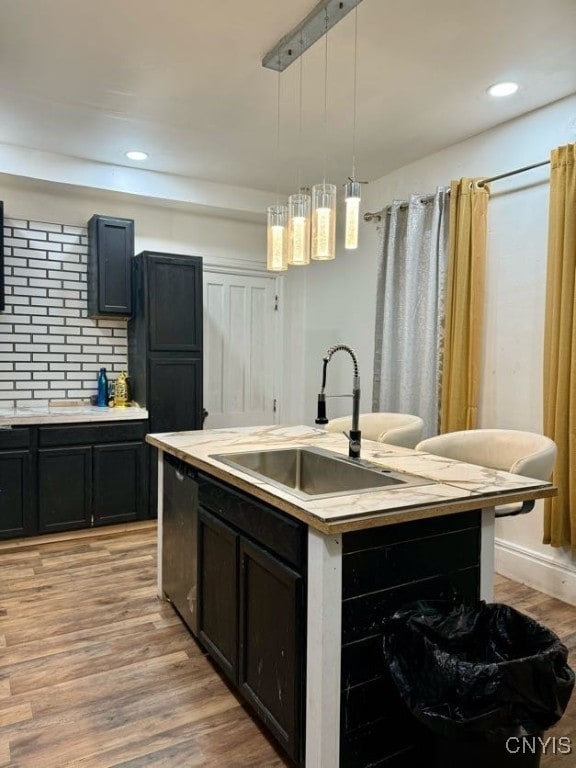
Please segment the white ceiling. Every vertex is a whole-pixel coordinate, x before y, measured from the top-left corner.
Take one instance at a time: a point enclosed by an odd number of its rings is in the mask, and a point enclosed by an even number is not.
[[[326,163],[326,179],[341,184],[351,172],[354,39],[354,12],[350,14],[328,34],[327,108],[328,130],[324,127],[324,39],[302,56],[302,130],[299,126],[299,61],[280,75],[280,148],[277,152],[277,73],[261,67],[262,56],[315,6],[316,0],[82,0],[0,0],[0,143],[79,157],[116,165],[136,166],[124,157],[125,149],[144,149],[151,157],[141,168],[263,190],[294,190],[300,165],[302,184],[321,180]],[[519,115],[576,92],[576,0],[363,0],[358,9],[356,156],[357,178],[374,180],[396,168]],[[484,93],[488,84],[511,79],[520,82],[520,93],[506,100],[493,100]]]

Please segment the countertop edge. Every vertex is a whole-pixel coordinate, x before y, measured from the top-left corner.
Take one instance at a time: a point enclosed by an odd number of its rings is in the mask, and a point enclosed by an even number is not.
[[[13,426],[35,426],[74,423],[106,423],[116,421],[149,420],[149,412],[143,408],[131,408],[113,408],[102,409],[101,413],[94,412],[68,413],[63,409],[64,413],[35,413],[24,416],[0,416],[0,427],[9,428]]]

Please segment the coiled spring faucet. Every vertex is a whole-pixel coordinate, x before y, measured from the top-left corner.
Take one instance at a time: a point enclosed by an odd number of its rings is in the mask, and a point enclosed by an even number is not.
[[[353,402],[352,425],[348,435],[349,445],[349,457],[354,458],[360,458],[361,444],[361,433],[359,429],[360,385],[359,371],[356,356],[353,350],[345,345],[339,344],[329,348],[323,359],[323,367],[321,391],[318,396],[318,404],[316,424],[327,424],[328,420],[326,416],[326,397],[325,393],[327,366],[335,352],[342,350],[348,352],[353,360],[354,372],[352,394]]]

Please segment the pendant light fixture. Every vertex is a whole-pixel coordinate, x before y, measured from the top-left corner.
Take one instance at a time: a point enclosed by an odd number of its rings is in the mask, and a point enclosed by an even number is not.
[[[268,208],[268,268],[272,271],[285,271],[287,262],[294,265],[308,264],[310,258],[317,260],[330,260],[335,258],[336,234],[336,186],[326,182],[327,138],[328,31],[363,0],[318,0],[316,6],[264,56],[262,63],[264,67],[282,72],[324,35],[325,42],[324,123],[324,181],[313,186],[311,199],[308,190],[301,187],[299,170],[299,192],[289,197],[288,207],[279,203]],[[345,248],[356,248],[358,239],[358,223],[360,199],[360,183],[355,180],[356,83],[357,25],[355,20],[354,64],[353,159],[352,175],[345,187],[346,209],[346,227]],[[280,82],[278,82],[278,132],[277,141],[279,154],[280,108]],[[300,127],[301,131],[302,107],[301,96],[302,80],[300,80]]]
[[[325,60],[324,93],[324,179],[323,183],[314,185],[312,189],[312,232],[311,255],[312,259],[325,261],[335,259],[336,204],[336,186],[326,182],[327,148],[327,94],[328,72],[328,31],[329,17],[326,9],[325,20]]]
[[[288,266],[288,207],[278,201],[280,166],[280,71],[278,71],[277,90],[277,130],[276,139],[277,161],[277,203],[268,207],[267,212],[267,270],[275,272],[286,271]]]
[[[361,185],[355,178],[356,121],[357,89],[357,20],[358,10],[356,5],[354,12],[354,54],[353,87],[353,116],[352,139],[352,174],[345,186],[345,249],[350,250],[358,248],[358,237],[361,191]]]
[[[310,232],[311,198],[307,190],[302,188],[301,179],[301,157],[298,166],[298,193],[289,196],[288,203],[289,236],[288,259],[288,264],[295,266],[309,265],[310,261]],[[299,147],[302,147],[302,93],[303,81],[302,77],[303,57],[300,57],[299,80]],[[303,44],[302,38],[300,42],[301,48]]]

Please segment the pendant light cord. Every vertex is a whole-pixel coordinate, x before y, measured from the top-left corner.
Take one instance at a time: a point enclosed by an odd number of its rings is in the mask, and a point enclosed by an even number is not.
[[[276,152],[277,156],[276,163],[277,167],[276,180],[276,192],[277,204],[280,203],[279,197],[280,177],[280,71],[278,71],[277,80],[277,109],[276,120],[277,124],[276,139]]]
[[[326,183],[327,169],[327,155],[328,133],[327,106],[327,96],[328,74],[328,25],[329,23],[328,12],[326,8],[325,17],[325,62],[324,85],[324,184]]]
[[[301,194],[302,184],[302,173],[301,173],[303,162],[302,137],[302,129],[303,121],[302,117],[303,107],[303,56],[300,54],[299,71],[299,128],[298,132],[299,148],[299,158],[297,178],[297,183],[298,193]],[[303,48],[303,40],[301,37],[300,41],[301,49]]]
[[[358,4],[356,4],[354,14],[354,58],[353,81],[353,120],[352,143],[352,180],[355,180],[356,174],[355,166],[356,158],[356,122],[357,100],[357,40],[358,22],[357,18],[358,12]]]

